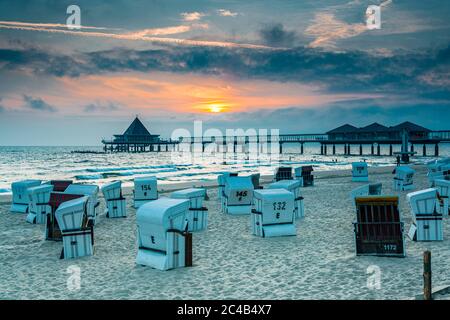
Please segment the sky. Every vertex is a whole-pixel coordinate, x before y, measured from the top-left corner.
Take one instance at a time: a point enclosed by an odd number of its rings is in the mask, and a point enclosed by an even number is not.
[[[23,1],[0,0],[0,145],[99,145],[101,139],[123,132],[137,114],[152,133],[168,138],[175,129],[183,128],[193,131],[193,121],[203,121],[203,128],[279,129],[281,133],[322,133],[346,123],[361,127],[374,122],[390,125],[411,121],[434,130],[450,129],[450,1],[378,0],[271,0],[222,1],[218,0],[153,0],[67,1],[45,0]],[[378,5],[381,9],[381,29],[369,29],[366,25],[366,10],[369,5]],[[67,21],[74,22],[70,5],[79,6],[81,29],[68,28]]]

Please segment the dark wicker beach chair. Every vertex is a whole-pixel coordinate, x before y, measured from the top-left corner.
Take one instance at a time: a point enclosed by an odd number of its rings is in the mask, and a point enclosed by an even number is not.
[[[275,181],[286,180],[293,180],[292,167],[279,167],[275,175]]]
[[[49,204],[51,208],[51,214],[47,215],[46,232],[46,240],[58,241],[62,241],[62,235],[59,226],[55,217],[55,213],[58,207],[64,202],[83,197],[83,195],[67,194],[59,192],[52,192],[50,195],[50,199]],[[87,226],[87,215],[85,218],[85,223]]]
[[[67,188],[69,185],[73,184],[73,181],[71,180],[52,180],[51,179],[50,184],[54,186],[53,191],[56,192],[64,192]]]
[[[369,196],[365,197],[358,197],[355,199],[357,210],[357,220],[354,224],[354,228],[356,244],[356,255],[368,255],[402,257],[405,256],[403,229],[403,223],[400,218],[400,214],[398,208],[398,202],[399,200],[397,196]]]

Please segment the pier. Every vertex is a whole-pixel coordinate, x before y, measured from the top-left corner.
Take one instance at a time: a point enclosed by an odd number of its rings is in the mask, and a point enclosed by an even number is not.
[[[393,127],[388,127],[375,123],[365,127],[359,128],[347,124],[325,133],[307,134],[281,134],[277,136],[235,136],[230,142],[230,137],[217,138],[193,137],[185,137],[177,140],[161,139],[159,135],[152,135],[137,117],[123,135],[114,135],[114,139],[108,140],[102,140],[105,152],[160,152],[179,151],[182,144],[190,144],[190,149],[194,151],[195,145],[200,146],[203,153],[209,145],[215,144],[217,152],[221,151],[234,152],[245,149],[252,142],[269,145],[278,144],[279,154],[283,154],[283,148],[288,144],[298,144],[298,154],[303,154],[309,144],[320,144],[320,155],[340,155],[349,156],[353,155],[366,156],[395,156],[394,146],[402,146],[401,152],[411,154],[417,154],[425,156],[439,156],[439,146],[443,143],[450,143],[450,130],[443,130],[433,131],[409,122],[405,122]],[[388,153],[382,153],[382,146],[388,146]],[[370,151],[365,153],[363,146],[369,146]],[[431,145],[432,153],[428,152]],[[406,146],[404,139],[406,133]]]

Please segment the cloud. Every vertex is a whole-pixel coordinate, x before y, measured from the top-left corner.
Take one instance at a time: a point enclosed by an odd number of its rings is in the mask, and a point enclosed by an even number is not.
[[[193,28],[208,28],[207,24],[198,24],[187,27],[185,26],[171,27],[172,29],[162,28],[138,30],[133,32],[128,32],[116,33],[93,31],[76,31],[65,29],[15,25],[10,25],[0,24],[0,29],[20,30],[27,31],[45,32],[55,34],[60,34],[83,37],[89,37],[133,41],[143,41],[161,45],[197,46],[214,47],[229,47],[242,48],[265,49],[274,49],[266,46],[255,44],[237,43],[225,41],[212,41],[197,39],[187,39],[164,37],[159,36],[178,33],[189,31]],[[158,33],[158,36],[152,35],[152,33]]]
[[[220,9],[217,11],[220,16],[227,17],[235,17],[239,14],[237,12],[233,12],[229,10],[224,9]]]
[[[317,13],[312,24],[305,30],[305,34],[315,38],[309,45],[311,48],[322,47],[335,47],[336,40],[354,37],[368,30],[365,24],[359,23],[350,24],[338,19],[331,13]]]
[[[25,103],[25,107],[38,111],[49,112],[55,112],[58,110],[52,106],[48,104],[40,98],[34,98],[30,96],[26,95],[23,95],[23,99]]]
[[[186,12],[185,13],[181,13],[181,17],[182,16],[184,21],[192,22],[193,21],[197,21],[201,19],[201,18],[205,16],[205,14],[200,12],[189,12],[191,13]]]
[[[193,24],[191,25],[184,25],[168,27],[161,28],[157,28],[145,29],[132,32],[124,34],[131,38],[133,37],[139,39],[151,36],[161,36],[185,33],[195,29],[207,29],[209,24]]]
[[[84,112],[88,113],[107,112],[113,112],[119,110],[120,108],[119,106],[113,103],[103,104],[93,103],[87,105],[83,108]]]
[[[260,36],[264,44],[275,47],[289,47],[293,45],[297,37],[296,33],[293,31],[287,31],[281,23],[266,26],[259,31]]]

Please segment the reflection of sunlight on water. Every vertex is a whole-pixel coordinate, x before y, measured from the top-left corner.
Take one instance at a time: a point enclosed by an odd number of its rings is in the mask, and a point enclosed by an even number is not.
[[[224,158],[219,155],[209,155],[198,158],[193,161],[170,153],[135,153],[95,154],[71,154],[72,150],[85,150],[102,151],[101,147],[0,147],[0,193],[10,192],[10,185],[13,181],[30,178],[45,179],[71,179],[77,182],[103,184],[112,180],[122,180],[126,186],[132,183],[134,176],[145,175],[155,175],[161,180],[167,183],[215,179],[218,174],[225,171],[238,171],[244,174],[258,172],[263,175],[272,173],[278,162],[272,164],[269,160],[253,161],[237,158]],[[314,165],[316,171],[350,169],[351,162],[366,159],[371,166],[381,166],[392,165],[395,161],[394,157],[385,156],[389,151],[388,146],[381,146],[382,156],[342,156],[344,146],[336,146],[336,155],[330,155],[332,149],[328,148],[328,156],[320,156],[320,144],[306,144],[304,150],[306,154],[300,155],[300,144],[283,144],[283,153],[280,157],[280,161],[284,165],[298,166],[308,164]],[[443,143],[440,147],[440,156],[450,156],[450,145]],[[417,156],[412,159],[418,163],[423,163],[434,158]],[[366,145],[362,147],[365,154],[371,153],[370,146]],[[428,154],[434,154],[434,146],[429,146]],[[359,147],[353,146],[352,153],[359,153]],[[394,146],[394,152],[399,150],[401,146]]]

